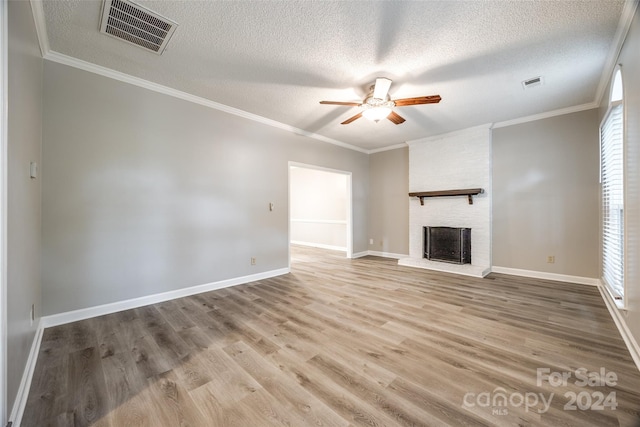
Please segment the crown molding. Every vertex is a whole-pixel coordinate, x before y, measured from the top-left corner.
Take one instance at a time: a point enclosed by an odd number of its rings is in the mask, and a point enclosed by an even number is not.
[[[417,143],[446,137],[467,132],[474,129],[494,129],[591,109],[598,108],[610,79],[640,0],[629,0],[625,2],[616,33],[593,102],[495,123],[456,131],[449,133],[432,136],[376,149],[366,149],[301,129],[204,98],[200,97],[149,81],[62,54],[51,50],[48,37],[42,0],[30,0],[38,39],[42,55],[44,59],[80,69],[171,96],[244,118],[302,136],[366,154],[372,154],[402,148]]]
[[[397,149],[404,148],[408,147],[408,144],[405,142],[393,145],[375,149],[368,150],[368,154],[373,154]]]
[[[365,149],[292,126],[229,106],[181,91],[121,72],[59,53],[50,49],[46,25],[43,4],[42,0],[30,0],[38,39],[43,59],[69,66],[143,88],[234,115],[295,134],[366,154],[369,154],[369,150]]]
[[[143,88],[197,104],[220,111],[293,133],[297,135],[303,136],[362,153],[368,154],[368,150],[346,143],[298,128],[267,118],[232,107],[159,84],[105,67],[98,65],[49,50],[47,54],[42,57],[47,60],[79,69]]]
[[[47,32],[46,27],[46,21],[44,13],[43,2],[42,0],[30,0],[37,36],[41,52],[43,59],[50,51],[50,46]]]
[[[493,123],[492,129],[510,126],[539,120],[568,114],[598,108],[598,103],[594,101],[589,103],[564,108],[537,114],[500,122]]]
[[[633,20],[635,12],[638,6],[639,0],[627,0],[624,4],[622,13],[619,21],[617,30],[605,63],[605,65],[596,92],[594,103],[599,106],[602,101],[605,91],[610,81],[625,40]]]

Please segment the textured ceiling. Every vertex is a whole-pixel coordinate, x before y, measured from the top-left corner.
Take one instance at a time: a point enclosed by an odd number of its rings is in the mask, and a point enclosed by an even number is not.
[[[391,1],[136,1],[142,5],[180,24],[162,57],[99,33],[101,1],[68,1],[56,0],[43,3],[50,50],[271,119],[297,128],[369,150],[491,122],[498,122],[594,102],[625,2],[616,0],[584,1],[439,1],[419,2]],[[355,107],[320,105],[319,100],[361,101],[368,87],[379,75],[394,80],[389,93],[392,99],[437,94],[443,96],[440,104],[401,107],[395,110],[408,120],[397,126],[387,120],[375,123],[362,118],[347,126],[339,123],[360,111]],[[542,74],[544,85],[524,90],[520,81]]]

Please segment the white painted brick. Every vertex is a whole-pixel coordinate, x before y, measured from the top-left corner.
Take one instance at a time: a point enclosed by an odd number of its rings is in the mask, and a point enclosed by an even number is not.
[[[489,271],[491,264],[491,132],[487,127],[469,129],[451,134],[417,141],[410,144],[409,159],[409,182],[410,192],[432,191],[473,188],[484,188],[484,193],[473,197],[473,205],[468,205],[467,196],[425,198],[423,207],[417,198],[410,198],[410,258],[401,262],[401,264],[479,276]],[[471,227],[472,264],[463,266],[429,261],[422,258],[423,238],[423,226]]]

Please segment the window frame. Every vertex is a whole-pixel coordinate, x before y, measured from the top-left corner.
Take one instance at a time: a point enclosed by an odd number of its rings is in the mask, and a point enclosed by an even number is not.
[[[600,236],[601,242],[600,249],[601,281],[604,287],[610,294],[618,308],[623,309],[627,307],[627,287],[625,279],[627,275],[627,209],[625,209],[627,196],[626,173],[626,114],[624,90],[621,65],[617,65],[613,73],[610,86],[608,107],[599,127],[599,164],[600,186]],[[621,106],[622,168],[622,213],[621,217],[622,225],[622,234],[621,238],[622,250],[622,277],[621,290],[616,289],[605,280],[604,252],[605,226],[604,193],[602,184],[603,176],[603,155],[602,151],[603,147],[602,134],[603,127],[607,124],[615,108]],[[614,91],[618,84],[621,89],[620,93],[621,97],[614,99]]]

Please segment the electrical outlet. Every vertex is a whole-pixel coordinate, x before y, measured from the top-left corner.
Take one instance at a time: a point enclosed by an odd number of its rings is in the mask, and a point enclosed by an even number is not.
[[[374,239],[370,238],[372,239],[369,239],[369,244],[372,245],[374,244]]]
[[[547,263],[555,263],[555,256],[551,255],[547,257]]]
[[[256,259],[255,257],[251,257],[250,261],[251,265],[256,265]]]

